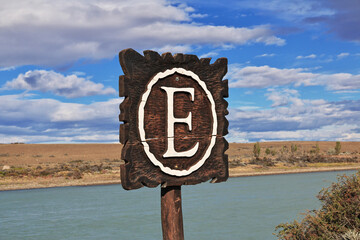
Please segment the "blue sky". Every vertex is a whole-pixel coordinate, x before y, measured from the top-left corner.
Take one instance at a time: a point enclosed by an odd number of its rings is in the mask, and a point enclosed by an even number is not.
[[[228,119],[230,123],[227,138],[229,142],[278,141],[360,141],[360,4],[358,0],[301,0],[297,0],[183,1],[147,0],[124,1],[114,0],[81,0],[77,1],[45,0],[21,1],[2,1],[0,11],[0,143],[24,142],[31,143],[118,142],[119,115],[118,76],[123,74],[118,61],[118,52],[126,48],[132,48],[140,52],[149,49],[164,52],[195,54],[200,57],[211,57],[213,62],[220,57],[227,57],[229,62],[227,78],[230,86],[229,111]]]

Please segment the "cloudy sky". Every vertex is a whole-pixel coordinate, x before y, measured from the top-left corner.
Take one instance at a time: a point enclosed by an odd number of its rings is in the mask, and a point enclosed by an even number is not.
[[[344,141],[360,141],[360,4],[358,0],[238,0],[234,1],[200,0],[171,1],[161,0],[85,0],[64,1],[58,0],[22,0],[14,1],[0,0],[0,143],[23,142],[27,143],[118,142],[119,115],[118,76],[123,74],[117,56],[119,51],[126,48],[133,48],[139,52],[148,49],[164,52],[195,54],[200,57],[212,57],[213,61],[220,57],[227,57],[229,62],[227,78],[230,86],[229,109],[229,142],[277,141],[285,140]]]

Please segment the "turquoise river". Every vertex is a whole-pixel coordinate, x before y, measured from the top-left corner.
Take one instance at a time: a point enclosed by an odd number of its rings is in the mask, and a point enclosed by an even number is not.
[[[106,186],[72,187],[27,190],[5,191],[0,192],[0,240],[61,240],[82,240],[93,239],[110,240],[121,239],[125,240],[138,239],[150,240],[155,239],[162,239],[160,213],[160,188],[143,188],[138,190],[126,191],[122,189],[121,185],[108,185]],[[264,176],[233,178],[224,183],[213,184],[205,183],[193,186],[182,186],[183,211],[185,240],[233,239],[258,240],[277,239],[273,232],[278,224],[301,218],[301,213],[321,207],[316,195],[323,187],[327,187],[337,180],[337,175],[352,174],[356,171],[346,171],[342,172],[328,172]]]

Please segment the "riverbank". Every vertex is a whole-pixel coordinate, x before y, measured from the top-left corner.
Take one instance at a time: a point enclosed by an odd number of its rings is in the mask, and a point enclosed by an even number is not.
[[[81,179],[50,178],[42,177],[30,177],[16,178],[0,179],[0,191],[15,190],[33,189],[58,187],[77,186],[109,185],[114,184],[121,184],[120,179],[120,173],[110,173],[112,174],[86,175]],[[260,176],[271,175],[294,174],[304,173],[327,172],[341,171],[352,170],[360,170],[360,165],[354,166],[345,166],[314,168],[290,169],[268,169],[260,171],[259,170],[249,171],[244,171],[241,169],[229,169],[229,178],[239,177]]]
[[[5,190],[27,189],[70,186],[81,186],[115,184],[120,184],[120,171],[119,167],[122,162],[120,159],[121,145],[117,144],[0,144],[0,191]],[[331,154],[335,145],[335,142],[274,142],[272,143],[260,143],[261,150],[260,154],[256,159],[253,155],[253,143],[239,144],[232,143],[227,153],[229,157],[229,177],[236,177],[299,173],[329,171],[356,170],[360,169],[359,155],[360,143],[351,143],[345,142],[341,143],[342,149],[341,154],[335,155]]]
[[[310,168],[294,169],[283,169],[279,170],[275,169],[260,171],[248,172],[238,171],[235,169],[230,169],[229,177],[244,177],[253,176],[272,175],[293,174],[304,173],[325,172],[343,171],[352,170],[360,170],[360,166],[359,165],[355,165],[353,166],[346,166],[328,167],[314,168],[308,167]]]

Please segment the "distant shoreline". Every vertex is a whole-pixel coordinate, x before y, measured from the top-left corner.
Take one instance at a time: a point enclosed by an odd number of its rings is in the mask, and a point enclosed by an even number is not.
[[[249,177],[258,176],[277,175],[294,174],[309,173],[326,172],[345,171],[356,170],[360,170],[360,166],[354,166],[352,167],[332,167],[316,168],[306,169],[286,170],[287,171],[272,170],[264,172],[243,173],[234,173],[229,176],[230,178],[241,177]]]
[[[230,173],[228,178],[251,177],[264,176],[277,175],[294,174],[311,173],[326,172],[347,171],[356,170],[360,170],[360,166],[354,166],[352,167],[333,167],[315,168],[307,169],[285,170],[287,171],[281,170],[271,170],[259,172]],[[5,189],[0,185],[0,192],[3,191],[29,190],[36,189],[50,188],[65,187],[78,187],[97,186],[101,186],[121,184],[120,180],[117,181],[100,181],[90,182],[72,181],[60,183],[58,185],[54,184],[42,185],[38,185],[31,182],[26,183],[19,185],[9,186]]]

